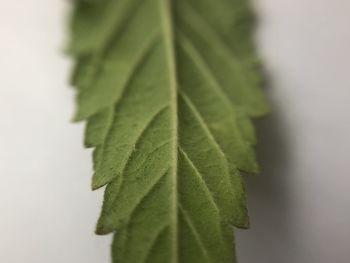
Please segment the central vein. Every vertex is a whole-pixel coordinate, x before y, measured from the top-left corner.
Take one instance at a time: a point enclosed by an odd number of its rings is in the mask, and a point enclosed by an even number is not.
[[[173,197],[171,207],[172,211],[171,226],[172,248],[173,252],[172,263],[178,263],[178,211],[177,204],[178,200],[177,193],[177,186],[178,152],[178,94],[177,75],[175,53],[174,39],[172,10],[172,0],[158,0],[159,3],[162,21],[162,25],[165,42],[166,56],[169,73],[169,79],[171,106],[171,122],[172,144],[172,162],[171,166],[172,185],[171,183]]]

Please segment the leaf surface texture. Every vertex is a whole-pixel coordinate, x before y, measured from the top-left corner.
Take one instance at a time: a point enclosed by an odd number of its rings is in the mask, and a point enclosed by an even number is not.
[[[245,0],[81,0],[75,1],[71,24],[71,41],[69,51],[76,61],[71,83],[77,88],[77,106],[76,120],[87,120],[85,146],[94,148],[94,172],[92,185],[93,189],[106,186],[103,206],[96,230],[98,234],[114,233],[112,249],[113,262],[120,263],[231,263],[236,261],[232,225],[245,228],[249,223],[245,202],[244,185],[239,171],[258,172],[253,149],[256,140],[251,119],[267,114],[269,108],[260,89],[262,79],[256,54],[251,37],[253,19],[249,3]]]

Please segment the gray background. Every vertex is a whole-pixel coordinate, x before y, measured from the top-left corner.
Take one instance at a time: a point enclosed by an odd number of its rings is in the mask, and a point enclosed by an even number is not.
[[[263,174],[248,179],[249,206],[251,213],[252,228],[248,231],[238,231],[237,242],[240,263],[348,263],[350,256],[350,170],[349,166],[350,146],[350,50],[350,2],[346,0],[256,0],[260,21],[257,39],[269,78],[267,92],[274,107],[273,117],[257,122],[260,141],[258,152]],[[0,214],[0,262],[9,263],[74,263],[96,263],[109,262],[109,237],[99,237],[92,234],[101,203],[102,191],[89,192],[91,170],[90,151],[82,148],[83,126],[68,123],[73,111],[73,92],[66,86],[71,63],[60,53],[64,43],[64,24],[68,1],[58,0],[40,0],[10,1],[0,0]]]

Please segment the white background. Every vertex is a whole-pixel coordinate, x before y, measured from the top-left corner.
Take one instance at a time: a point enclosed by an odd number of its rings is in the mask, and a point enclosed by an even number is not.
[[[248,179],[249,206],[251,213],[252,229],[248,231],[238,231],[237,243],[240,263],[348,263],[350,259],[350,50],[350,1],[344,0],[256,0],[260,19],[257,38],[269,79],[268,93],[274,108],[273,117],[257,122],[260,141],[258,152],[263,174]],[[90,152],[82,147],[83,126],[69,123],[73,110],[73,92],[66,85],[71,63],[62,55],[65,34],[64,27],[68,1],[58,0],[38,0],[10,1],[0,0],[0,263],[109,263],[109,237],[99,237],[92,234],[101,203],[102,192],[89,192],[91,169]]]

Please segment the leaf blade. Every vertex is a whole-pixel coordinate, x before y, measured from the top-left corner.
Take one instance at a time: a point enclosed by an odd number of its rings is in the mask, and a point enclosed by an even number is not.
[[[177,0],[130,0],[105,0],[93,1],[81,0],[74,3],[77,7],[72,26],[73,41],[70,50],[78,61],[72,82],[78,88],[76,120],[87,120],[85,145],[94,148],[94,163],[93,190],[107,185],[102,212],[95,231],[99,234],[115,233],[112,250],[113,262],[174,262],[195,262],[222,263],[235,261],[233,234],[229,225],[246,228],[249,224],[245,201],[244,183],[239,171],[257,172],[258,168],[255,160],[253,145],[257,142],[250,118],[268,113],[268,106],[259,89],[260,74],[256,69],[256,54],[250,46],[249,27],[238,26],[242,17],[249,17],[250,10],[242,0],[222,0],[215,2],[208,0]],[[242,38],[238,41],[230,37],[230,28],[233,24],[236,35]],[[218,12],[223,12],[224,19],[219,19]],[[97,39],[93,40],[90,34],[95,34]],[[230,18],[231,11],[236,15]]]

